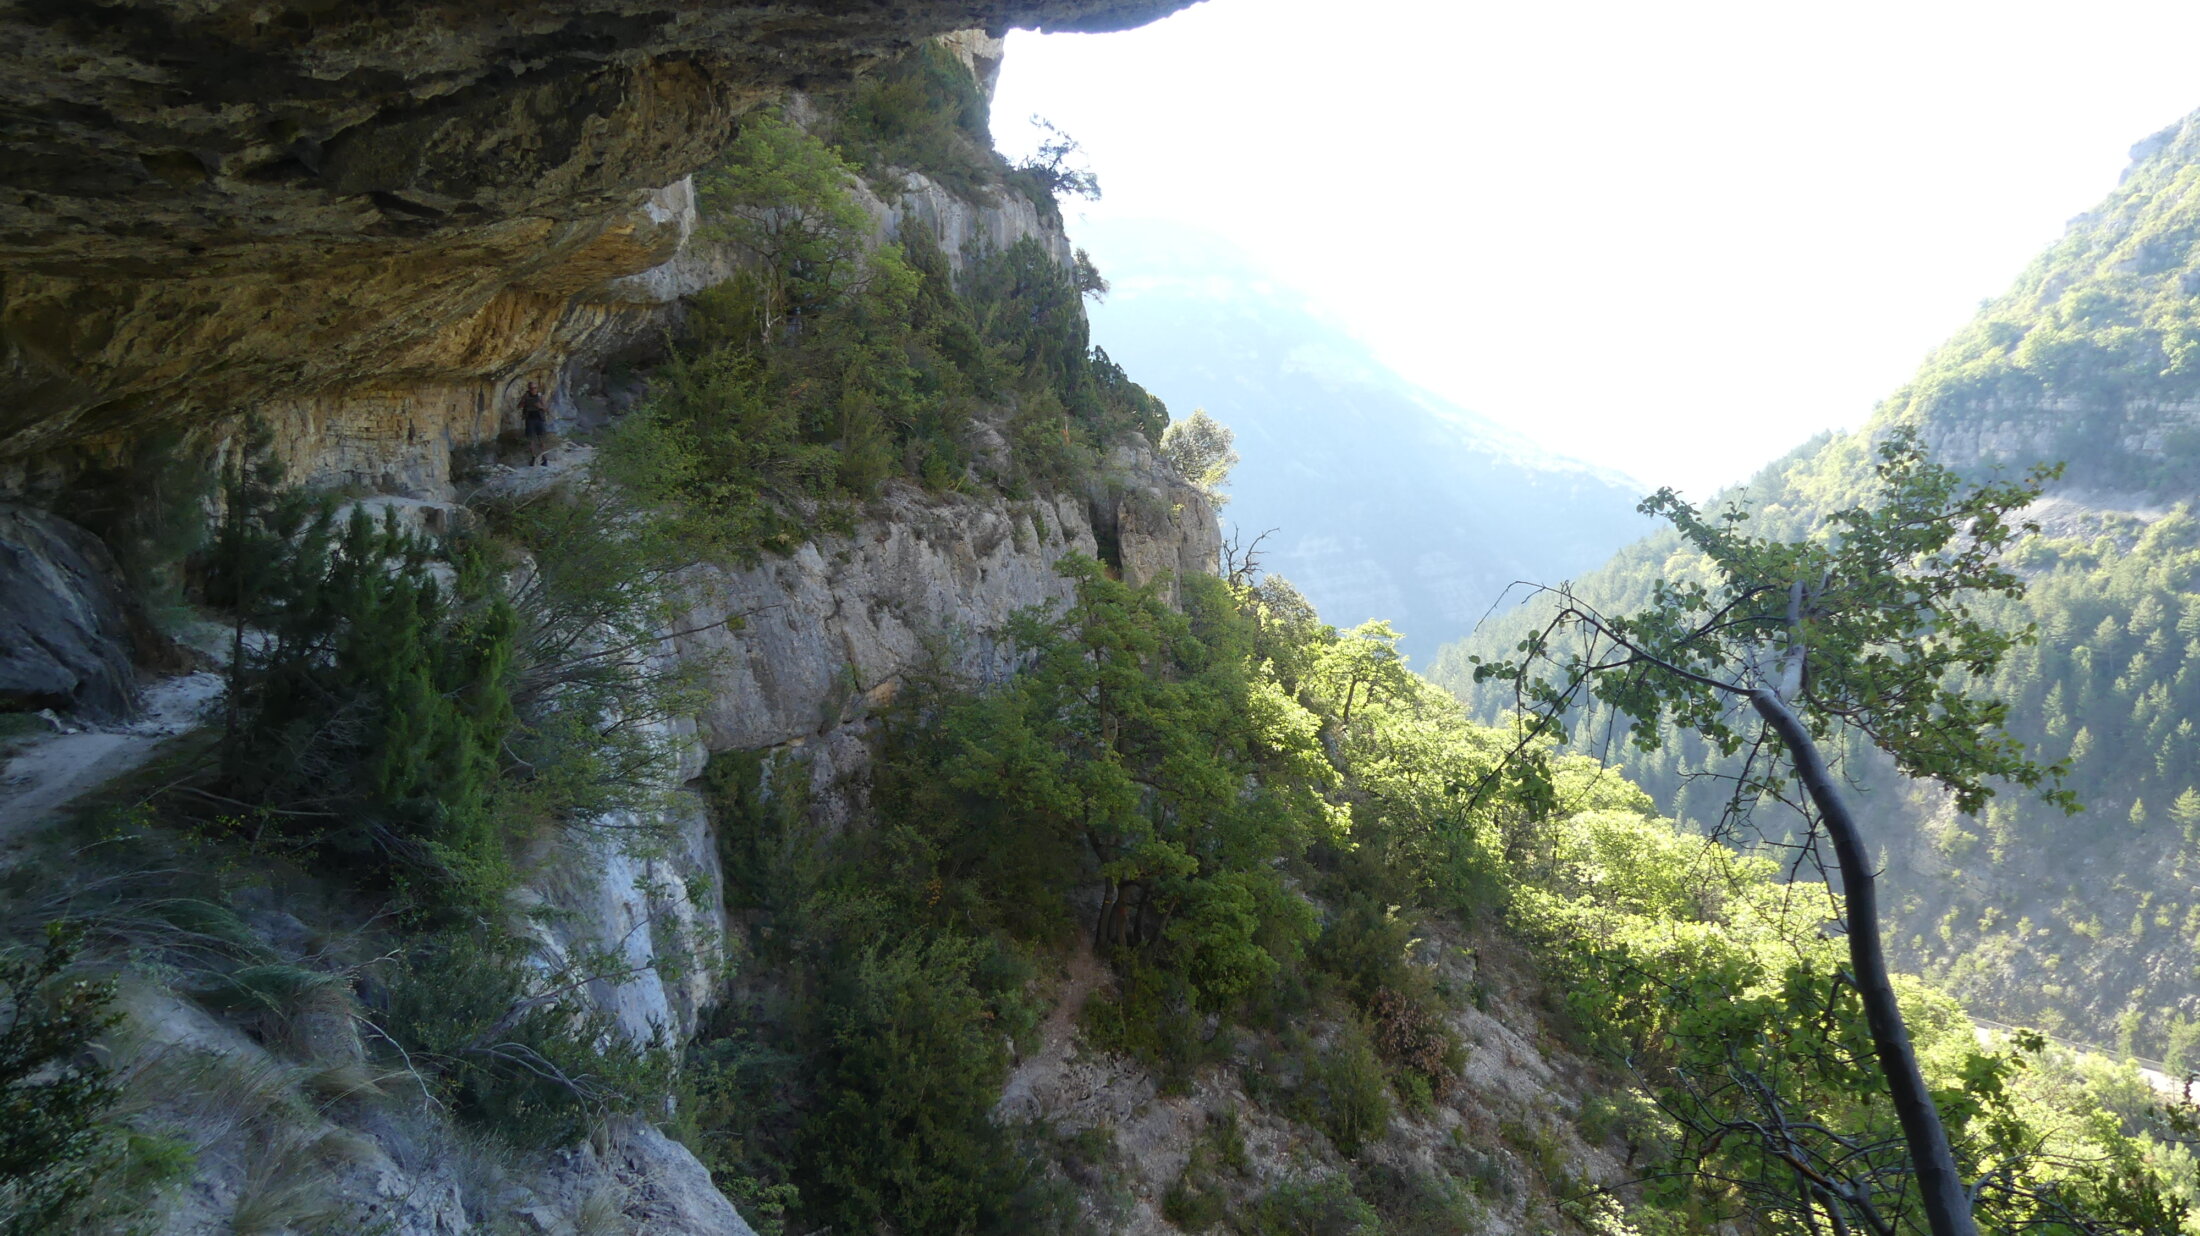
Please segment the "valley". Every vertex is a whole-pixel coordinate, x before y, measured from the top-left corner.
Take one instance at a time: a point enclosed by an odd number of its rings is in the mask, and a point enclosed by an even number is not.
[[[2200,906],[2186,862],[2200,831],[2191,341],[2200,121],[2147,143],[2123,186],[1858,432],[1810,442],[1751,483],[1748,521],[1708,521],[1420,389],[1213,235],[1075,217],[1101,185],[1066,134],[1015,161],[995,150],[989,113],[1010,27],[1101,34],[1166,18],[1168,0],[1005,0],[640,11],[598,0],[193,9],[125,0],[92,17],[36,4],[2,12],[0,146],[18,166],[0,200],[0,1233],[779,1236],[1051,1233],[1594,1236],[2200,1232],[2199,1116],[2176,1076],[2200,1049]],[[1607,611],[1647,608],[1622,685],[1570,713],[1575,744],[1526,736],[1466,657],[1501,658],[1548,610],[1503,607],[1514,580],[1564,580]],[[1876,919],[1858,878],[1791,861],[1823,817],[1780,812],[1809,731],[1838,765],[1884,866]],[[1778,660],[1799,729],[1771,745],[1685,685],[1760,688]],[[1726,844],[1702,767],[1750,745],[1761,844]],[[2068,462],[2039,492],[2008,481],[2040,452]],[[1622,748],[1624,707],[1662,747]],[[2051,796],[1982,795],[1996,773]],[[1883,922],[1893,974],[1868,966]],[[2089,809],[2060,815],[2056,775]]]

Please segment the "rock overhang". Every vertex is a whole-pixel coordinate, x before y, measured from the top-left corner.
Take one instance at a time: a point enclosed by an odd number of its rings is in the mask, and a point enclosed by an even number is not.
[[[513,298],[558,297],[647,269],[669,256],[648,222],[645,199],[709,161],[743,111],[787,88],[837,81],[919,39],[961,29],[1122,30],[1173,12],[1192,0],[808,0],[750,4],[671,0],[352,0],[19,0],[0,12],[0,457],[26,454],[161,419],[217,416],[264,400],[480,377],[523,362],[527,346],[486,353],[451,341],[514,311]]]

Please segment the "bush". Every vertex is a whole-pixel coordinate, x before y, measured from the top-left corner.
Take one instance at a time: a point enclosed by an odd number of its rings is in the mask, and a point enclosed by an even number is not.
[[[1286,1182],[1267,1192],[1234,1227],[1243,1236],[1379,1236],[1383,1228],[1374,1208],[1355,1194],[1349,1181],[1340,1175],[1316,1179]]]
[[[1086,1003],[1081,1028],[1085,1037],[1096,1049],[1119,1052],[1155,1073],[1162,1094],[1188,1094],[1198,1070],[1227,1061],[1235,1043],[1227,1025],[1202,1013],[1196,1004],[1197,991],[1186,977],[1127,952],[1115,958],[1117,991],[1095,995]]]
[[[822,1040],[810,1088],[816,1114],[805,1122],[798,1148],[798,1178],[816,1216],[841,1231],[870,1231],[883,1224],[907,1233],[1001,1230],[1017,1198],[1032,1182],[1032,1169],[989,1115],[1008,1067],[995,1004],[978,986],[984,947],[967,939],[937,935],[863,947],[835,967],[818,1016]]]
[[[676,1110],[678,1136],[710,1171],[714,1185],[729,1196],[761,1236],[780,1236],[790,1215],[802,1213],[800,1189],[791,1181],[791,1130],[802,1058],[763,1034],[728,1019],[723,1008],[708,1023],[687,1050],[681,1073],[682,1088]]]
[[[1391,1113],[1384,1072],[1365,1033],[1350,1022],[1329,1049],[1317,1055],[1300,1090],[1293,1097],[1293,1106],[1300,1117],[1324,1130],[1341,1153],[1355,1158],[1367,1143],[1380,1139],[1387,1131]]]
[[[592,478],[477,507],[490,533],[478,550],[493,561],[498,593],[513,614],[513,648],[507,672],[515,723],[505,742],[506,759],[497,793],[498,814],[508,834],[622,810],[647,811],[678,762],[664,723],[696,713],[712,658],[691,652],[670,659],[666,632],[686,627],[690,612],[674,594],[672,579],[692,560],[660,521],[636,516],[621,495]]]
[[[1250,1164],[1235,1110],[1210,1114],[1187,1159],[1185,1167],[1163,1198],[1163,1216],[1187,1231],[1204,1231],[1222,1223],[1231,1213],[1231,1197],[1223,1183],[1228,1177],[1243,1176]]]
[[[592,958],[545,973],[529,965],[524,943],[474,927],[445,930],[419,941],[381,991],[379,1027],[402,1049],[408,1066],[425,1072],[461,1120],[518,1146],[542,1148],[572,1143],[606,1115],[641,1112],[661,1116],[673,1083],[670,1051],[636,1046],[602,1012],[580,1008],[576,992],[596,981],[619,981],[628,971],[616,958]]]
[[[1374,1044],[1380,1056],[1405,1072],[1405,1076],[1421,1083],[1421,1091],[1431,1099],[1443,1098],[1465,1062],[1465,1048],[1431,1001],[1414,997],[1388,987],[1377,990],[1367,1009],[1373,1021]]]
[[[78,1214],[104,1180],[116,1156],[116,1133],[102,1119],[118,1094],[109,1069],[88,1054],[95,1037],[120,1019],[111,1009],[112,985],[64,975],[75,956],[76,937],[53,923],[40,950],[0,954],[0,1234],[22,1236],[63,1230],[70,1216]]]
[[[1477,1207],[1469,1185],[1439,1170],[1433,1172],[1366,1161],[1354,1170],[1355,1194],[1370,1204],[1381,1219],[1384,1236],[1453,1236],[1476,1229]]]
[[[447,587],[429,543],[397,526],[394,512],[378,524],[357,507],[339,528],[328,501],[282,488],[279,468],[263,464],[233,467],[226,482],[228,508],[209,563],[209,598],[230,611],[232,627],[227,716],[220,747],[217,801],[249,811],[256,825],[316,846],[379,853],[429,877],[438,899],[475,904],[491,898],[508,877],[492,806],[503,747],[515,724],[509,676],[517,622],[479,553],[461,551]]]
[[[860,79],[828,120],[830,137],[850,159],[881,181],[891,167],[917,171],[966,196],[982,196],[997,182],[1006,165],[992,149],[987,102],[971,74],[954,55],[935,42],[928,41],[879,66]]]
[[[674,517],[697,556],[752,560],[759,552],[784,551],[814,531],[814,509],[869,496],[887,479],[905,475],[938,490],[970,484],[974,398],[999,396],[1018,370],[1004,360],[999,332],[982,329],[934,239],[911,227],[900,242],[865,252],[870,222],[847,193],[852,169],[822,142],[773,115],[750,122],[720,162],[701,177],[704,232],[731,243],[751,260],[741,277],[693,299],[689,337],[655,376],[650,404],[608,435],[605,468],[646,507]]]

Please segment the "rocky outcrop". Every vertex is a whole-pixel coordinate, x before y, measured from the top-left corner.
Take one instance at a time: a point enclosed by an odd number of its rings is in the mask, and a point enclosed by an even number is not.
[[[167,418],[205,418],[250,403],[355,389],[495,381],[525,363],[577,294],[663,263],[678,239],[652,219],[646,199],[709,160],[744,107],[789,86],[846,77],[867,60],[944,31],[1021,25],[1088,30],[1134,26],[1180,6],[1185,0],[938,0],[855,6],[811,0],[648,9],[615,0],[442,1],[403,8],[282,1],[179,6],[155,0],[85,6],[37,0],[0,10],[0,161],[8,166],[0,205],[0,455],[21,453]]]
[[[1018,609],[1066,602],[1070,588],[1053,566],[1065,553],[1096,553],[1090,520],[1078,500],[1013,502],[930,495],[899,486],[883,497],[850,535],[819,538],[788,555],[742,570],[702,567],[691,572],[698,630],[680,638],[681,654],[708,674],[709,698],[699,722],[705,743],[715,751],[777,747],[825,735],[891,697],[901,674],[930,662],[963,678],[983,681],[1005,672],[1008,655],[997,642],[996,631]]]
[[[1109,471],[1089,496],[1096,532],[1111,549],[1125,581],[1137,584],[1218,571],[1223,546],[1215,513],[1205,494],[1160,459],[1142,437],[1128,436],[1112,448]]]
[[[133,711],[136,692],[129,604],[106,548],[91,533],[54,515],[0,502],[0,710],[57,709],[99,720],[115,720]]]
[[[617,963],[587,984],[586,999],[634,1043],[679,1045],[691,1038],[723,975],[721,876],[708,818],[700,799],[691,791],[667,790],[663,807],[648,813],[624,812],[594,821],[575,836],[565,836],[520,900],[526,908],[548,911],[536,926],[542,963],[554,968],[598,957]],[[699,760],[683,768],[684,778],[700,773]]]
[[[603,278],[623,265],[591,262],[566,271],[572,278],[538,293],[502,296],[441,333],[415,363],[347,376],[342,347],[317,354],[311,363],[326,366],[326,388],[318,393],[254,399],[248,407],[292,481],[444,502],[454,499],[451,466],[455,453],[518,431],[517,397],[530,381],[549,391],[555,423],[563,429],[594,428],[631,407],[644,393],[639,380],[616,378],[617,363],[656,360],[668,333],[678,331],[684,298],[726,281],[739,271],[742,261],[730,246],[701,237],[693,182],[683,179],[646,195],[619,232],[644,268]],[[972,200],[917,172],[901,172],[898,192],[853,181],[850,193],[871,220],[873,244],[899,241],[906,229],[919,228],[940,245],[952,269],[960,270],[969,255],[999,251],[1029,237],[1066,267],[1072,250],[1057,221],[1020,194],[1004,192]],[[14,476],[0,449],[0,493],[35,494],[59,488],[46,477]],[[238,434],[245,422],[231,415],[204,428],[213,443]],[[264,302],[257,311],[272,330],[287,320]],[[48,472],[68,472],[71,459],[47,458]],[[429,303],[394,308],[435,314],[432,289]],[[798,95],[790,110],[808,107]]]
[[[845,788],[869,765],[864,739],[870,714],[894,698],[907,674],[923,669],[979,686],[1012,673],[1019,654],[1000,640],[1000,630],[1018,610],[1066,605],[1072,585],[1055,567],[1066,554],[1097,556],[1117,567],[1126,582],[1144,584],[1218,570],[1220,535],[1207,500],[1160,462],[1141,439],[1117,446],[1106,479],[1090,494],[1018,500],[940,495],[897,484],[870,506],[852,533],[817,538],[789,555],[742,569],[695,567],[687,580],[694,606],[677,652],[705,673],[708,700],[698,721],[699,737],[710,750],[798,750],[807,762],[821,824],[837,828],[856,810]]]
[[[993,201],[975,202],[918,173],[902,172],[899,190],[882,194],[870,185],[856,185],[856,201],[873,219],[873,243],[900,241],[906,229],[917,228],[937,242],[951,269],[960,272],[969,256],[1000,252],[1027,238],[1037,241],[1056,262],[1066,267],[1072,260],[1072,248],[1058,221],[1046,218],[1032,201],[1018,194],[1002,193]]]

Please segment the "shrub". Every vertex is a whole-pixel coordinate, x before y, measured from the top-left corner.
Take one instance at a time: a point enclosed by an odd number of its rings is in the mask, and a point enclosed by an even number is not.
[[[1376,1162],[1363,1162],[1354,1170],[1354,1193],[1372,1206],[1381,1219],[1384,1236],[1453,1236],[1476,1229],[1476,1207],[1471,1186],[1439,1170],[1431,1171]]]
[[[800,329],[803,322],[841,299],[860,274],[868,221],[846,190],[854,169],[821,141],[770,112],[746,122],[722,157],[696,178],[701,237],[734,243],[756,259],[749,273],[754,281],[756,341],[767,343]]]
[[[859,79],[828,121],[831,138],[850,159],[881,180],[891,167],[917,171],[969,197],[984,194],[998,179],[1005,164],[992,150],[987,103],[971,73],[944,46],[928,41],[885,63]]]
[[[1160,453],[1188,480],[1205,494],[1218,509],[1229,500],[1223,490],[1228,483],[1230,471],[1241,458],[1234,448],[1234,432],[1199,409],[1195,409],[1190,417],[1168,424],[1159,439]]]
[[[240,464],[227,477],[228,508],[210,561],[210,597],[232,613],[231,665],[217,789],[220,801],[247,809],[265,826],[315,845],[382,853],[431,878],[440,898],[477,903],[502,886],[507,874],[491,807],[503,745],[514,725],[509,676],[516,620],[478,553],[461,552],[446,588],[428,543],[398,527],[393,513],[378,524],[357,507],[340,529],[327,501],[281,488],[278,468]]]
[[[1386,1133],[1391,1113],[1384,1072],[1364,1031],[1349,1022],[1329,1049],[1318,1054],[1308,1070],[1304,1084],[1293,1097],[1293,1106],[1300,1117],[1324,1130],[1341,1153],[1355,1158],[1367,1143],[1381,1138]]]
[[[1373,1021],[1374,1045],[1383,1058],[1425,1084],[1426,1093],[1432,1098],[1443,1098],[1465,1061],[1465,1049],[1454,1032],[1446,1025],[1430,1000],[1413,998],[1394,988],[1379,988],[1367,1008]]]
[[[1129,954],[1119,954],[1115,961],[1117,988],[1113,993],[1097,994],[1086,1002],[1081,1029],[1092,1045],[1102,1050],[1119,1052],[1155,1072],[1162,1094],[1187,1094],[1198,1069],[1223,1061],[1231,1055],[1232,1039],[1225,1026],[1217,1024],[1209,1034],[1206,1017],[1197,1010],[1195,992],[1187,977]]]
[[[994,1005],[977,985],[983,947],[972,940],[936,935],[867,946],[845,957],[828,983],[818,1021],[823,1038],[810,1086],[816,1113],[804,1126],[798,1148],[798,1179],[817,1216],[841,1231],[869,1231],[882,1224],[910,1233],[997,1230],[1020,1193],[1031,1183],[1031,1167],[989,1115],[1008,1066]]]
[[[1290,1181],[1279,1185],[1263,1196],[1234,1228],[1245,1236],[1379,1236],[1383,1228],[1373,1207],[1356,1195],[1346,1177],[1330,1176],[1317,1179]]]
[[[668,633],[686,627],[692,612],[673,581],[694,559],[669,522],[635,510],[627,496],[594,475],[530,492],[475,501],[486,535],[468,535],[466,550],[478,549],[491,559],[516,626],[508,687],[518,724],[507,742],[506,793],[522,794],[540,816],[570,818],[645,808],[676,763],[673,743],[663,736],[663,723],[697,711],[712,658],[691,649],[672,659]]]
[[[803,1058],[763,1035],[734,1022],[720,1009],[688,1048],[681,1072],[681,1094],[676,1106],[677,1134],[711,1173],[714,1184],[729,1196],[762,1236],[780,1236],[789,1215],[801,1213],[801,1192],[791,1180],[790,1114],[794,1107]]]
[[[1203,1231],[1222,1223],[1231,1214],[1231,1198],[1223,1182],[1229,1177],[1244,1175],[1250,1164],[1235,1110],[1209,1114],[1198,1139],[1193,1144],[1185,1167],[1163,1198],[1163,1216],[1187,1231]]]
[[[627,971],[615,958],[591,958],[546,972],[530,965],[523,942],[476,927],[443,930],[417,943],[381,992],[379,1027],[403,1053],[408,1066],[425,1071],[461,1120],[519,1146],[546,1147],[571,1143],[607,1114],[638,1112],[661,1113],[673,1079],[670,1052],[636,1046],[603,1013],[580,1007],[574,993],[596,981],[618,981]]]
[[[112,985],[65,975],[75,955],[76,937],[53,923],[41,949],[0,954],[0,1234],[22,1236],[57,1231],[90,1200],[116,1157],[116,1132],[102,1120],[118,1094],[109,1069],[88,1055],[94,1037],[120,1019],[111,1009]]]

